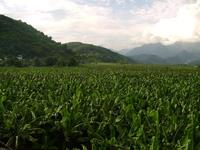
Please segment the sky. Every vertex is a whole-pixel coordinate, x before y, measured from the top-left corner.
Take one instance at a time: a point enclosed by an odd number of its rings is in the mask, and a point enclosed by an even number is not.
[[[180,41],[186,41],[193,42],[200,41],[200,0],[0,0],[0,14],[6,15],[15,19],[24,21],[41,31],[50,36],[56,41],[64,43],[75,41],[85,42],[102,46],[118,51],[122,49],[127,49],[150,43],[156,43],[171,44]]]

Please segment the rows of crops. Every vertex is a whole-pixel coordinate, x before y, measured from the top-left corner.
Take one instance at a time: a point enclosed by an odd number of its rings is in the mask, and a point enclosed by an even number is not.
[[[38,149],[47,150],[62,150],[75,148],[84,150],[111,149],[157,150],[160,149],[183,149],[187,150],[196,149],[200,149],[200,129],[199,125],[200,117],[200,72],[198,68],[182,67],[116,66],[86,66],[78,68],[26,68],[22,69],[10,68],[0,68],[0,146],[9,149],[21,149],[34,150]]]

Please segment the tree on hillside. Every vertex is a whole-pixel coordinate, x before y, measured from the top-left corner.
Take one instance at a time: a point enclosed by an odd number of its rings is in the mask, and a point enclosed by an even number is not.
[[[50,56],[45,58],[44,59],[44,65],[47,66],[55,66],[57,63],[58,59],[56,57]]]
[[[78,62],[75,58],[70,58],[68,64],[68,66],[78,66],[79,63]]]

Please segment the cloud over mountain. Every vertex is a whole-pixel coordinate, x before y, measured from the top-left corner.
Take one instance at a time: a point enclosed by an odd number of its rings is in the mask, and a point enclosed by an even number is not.
[[[63,42],[76,41],[91,43],[108,47],[108,48],[119,49],[137,46],[146,43],[154,42],[171,43],[181,40],[182,41],[198,41],[200,33],[200,16],[199,12],[200,8],[200,1],[190,0],[114,0],[57,0],[59,1],[51,0],[44,0],[40,1],[30,0],[0,0],[0,13],[25,21],[49,35],[51,35],[55,40]]]

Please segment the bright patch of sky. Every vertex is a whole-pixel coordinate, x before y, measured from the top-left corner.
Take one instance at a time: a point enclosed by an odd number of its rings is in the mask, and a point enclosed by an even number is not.
[[[40,1],[34,0],[0,0],[0,13],[16,19],[20,19],[51,36],[57,41],[64,43],[74,41],[80,41],[100,45],[109,48],[117,50],[134,47],[144,44],[160,42],[166,44],[170,44],[179,41],[200,41],[200,0],[44,0]]]
[[[111,7],[115,9],[116,8],[121,8],[119,9],[128,8],[135,7],[135,6],[139,7],[153,3],[152,2],[152,0],[75,0],[73,1],[80,4],[93,5],[97,5],[102,6]]]

